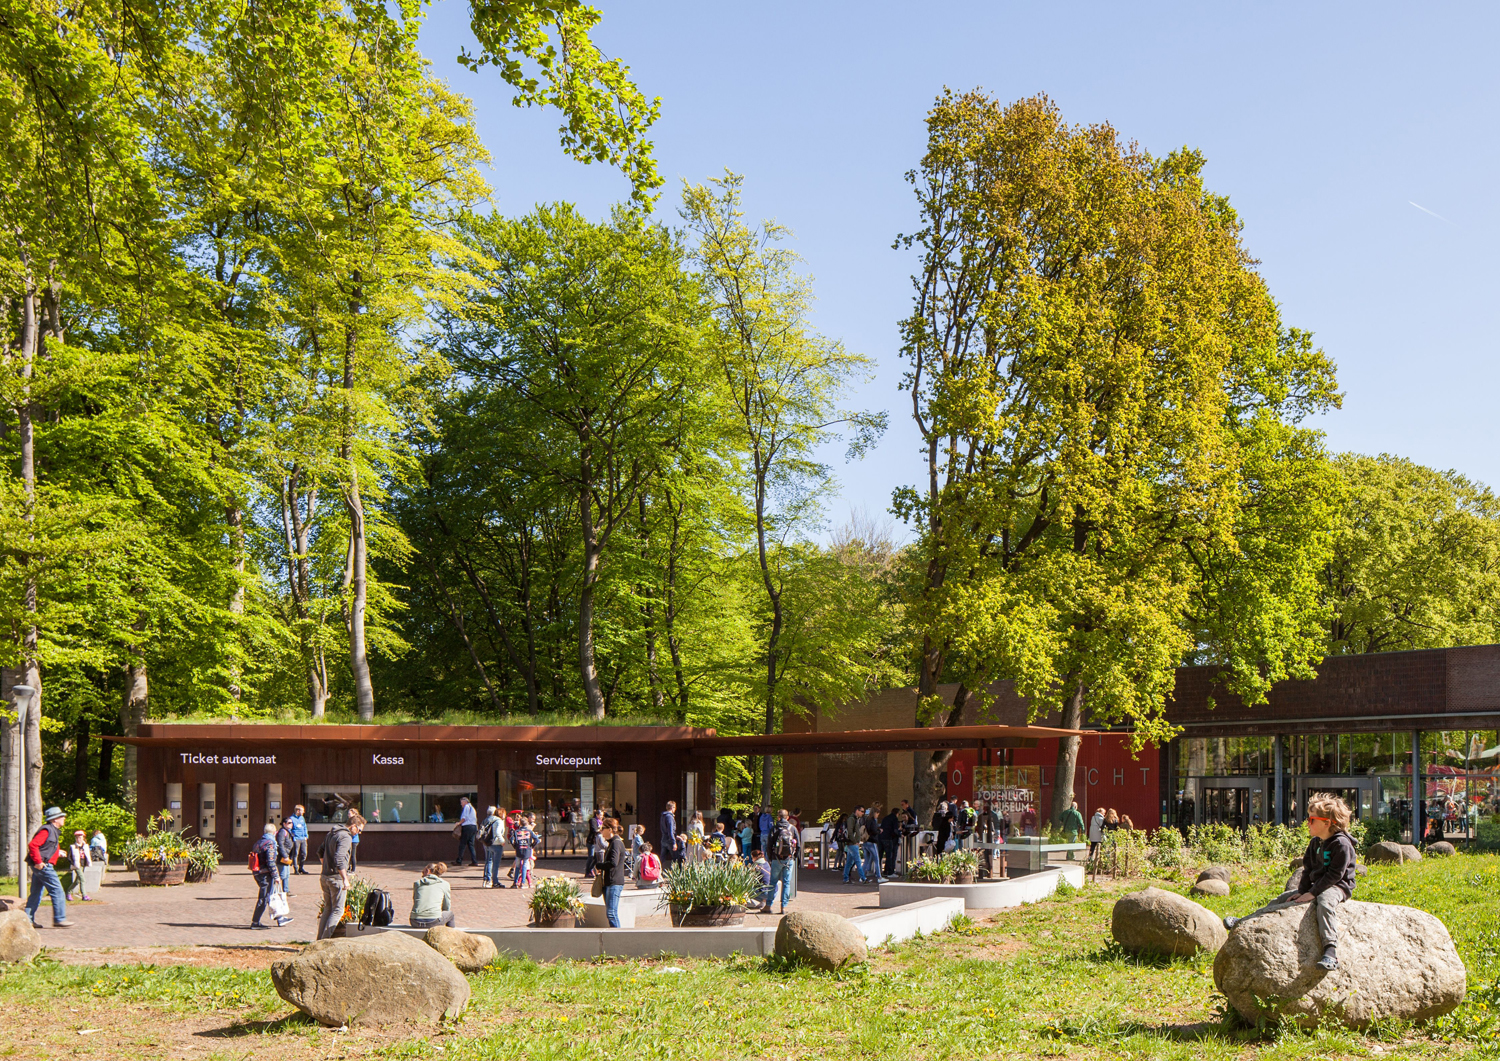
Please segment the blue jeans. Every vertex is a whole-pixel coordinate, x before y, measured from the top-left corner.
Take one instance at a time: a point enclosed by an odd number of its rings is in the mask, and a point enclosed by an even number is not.
[[[606,885],[604,892],[605,907],[607,920],[610,927],[617,928],[621,927],[619,917],[619,905],[623,889],[623,885]]]
[[[283,892],[290,896],[290,877],[294,868],[291,864],[278,864],[277,869],[281,882]]]
[[[883,876],[881,870],[880,857],[877,842],[866,842],[863,846],[862,852],[865,869],[864,875],[867,880],[872,868],[877,882],[883,882]]]
[[[864,875],[861,857],[861,845],[850,843],[844,845],[845,859],[843,877],[843,883],[849,883],[851,871],[862,879]]]
[[[787,904],[795,898],[794,869],[794,861],[789,859],[771,861],[772,873],[772,883],[766,894],[765,904],[767,911],[775,901],[779,886],[781,907],[784,909]]]
[[[276,880],[276,874],[268,871],[253,874],[258,888],[257,900],[252,917],[252,924],[257,925],[261,923],[261,919],[265,911]]]
[[[503,858],[503,851],[500,845],[486,845],[483,878],[485,884],[498,884]]]
[[[64,890],[54,867],[49,864],[33,867],[29,893],[26,909],[31,920],[35,921],[35,917],[40,905],[43,889],[47,892],[52,902],[54,922],[66,920],[66,904]]]

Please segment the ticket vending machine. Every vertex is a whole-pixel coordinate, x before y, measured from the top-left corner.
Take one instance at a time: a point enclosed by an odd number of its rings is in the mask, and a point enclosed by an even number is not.
[[[231,785],[232,791],[232,807],[233,825],[232,836],[239,838],[247,838],[250,834],[249,783],[236,783]]]
[[[171,815],[166,827],[167,831],[174,833],[182,833],[184,815],[181,783],[166,783],[165,788],[165,805],[163,809]]]
[[[216,814],[215,783],[204,783],[199,785],[199,812],[198,835],[206,839],[214,839],[216,835]]]
[[[266,787],[266,823],[279,825],[284,815],[282,808],[282,785],[278,783],[268,783]]]

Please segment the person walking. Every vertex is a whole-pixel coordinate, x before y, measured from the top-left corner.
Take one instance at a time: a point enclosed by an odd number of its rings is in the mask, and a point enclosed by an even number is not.
[[[878,846],[878,839],[880,830],[879,803],[872,803],[862,822],[863,838],[861,853],[864,865],[864,878],[867,883],[872,875],[877,883],[885,883],[881,867]]]
[[[949,813],[949,805],[946,800],[939,803],[932,822],[932,828],[936,835],[935,846],[935,856],[940,857],[947,852],[947,844],[951,837],[952,825],[952,818]]]
[[[766,892],[765,911],[769,912],[779,891],[780,897],[780,912],[785,913],[787,904],[795,898],[795,886],[796,864],[801,848],[799,830],[792,822],[788,811],[784,807],[779,813],[770,833],[771,876],[770,885]]]
[[[292,839],[295,843],[295,872],[299,874],[306,874],[305,864],[307,859],[308,834],[304,806],[299,804],[295,806],[290,818]]]
[[[769,850],[769,838],[771,829],[774,822],[770,806],[766,805],[759,808],[757,823],[761,849],[765,851]]]
[[[900,818],[896,809],[893,808],[881,818],[878,848],[883,860],[883,876],[892,877],[896,875],[896,859],[899,842]]]
[[[429,928],[438,925],[454,926],[454,915],[452,904],[450,884],[442,877],[449,867],[440,861],[427,865],[413,887],[413,903],[408,922],[412,927]]]
[[[512,841],[515,851],[515,861],[512,874],[514,890],[530,884],[531,851],[536,841],[536,836],[532,828],[528,817],[522,817],[519,824],[512,832]]]
[[[660,846],[659,856],[664,866],[670,868],[677,860],[678,854],[676,820],[676,803],[668,800],[659,820]]]
[[[1093,861],[1097,856],[1104,837],[1104,826],[1106,818],[1105,809],[1097,808],[1090,820],[1087,830],[1087,839],[1089,843],[1088,860]]]
[[[460,814],[458,823],[459,833],[459,846],[456,865],[462,868],[464,853],[468,853],[471,866],[478,866],[479,862],[476,847],[478,828],[477,813],[466,795],[460,798]]]
[[[290,818],[283,818],[280,826],[275,835],[277,851],[277,869],[283,893],[289,898],[291,897],[289,882],[294,865],[296,843],[292,835]]]
[[[1059,818],[1059,823],[1068,843],[1076,843],[1084,830],[1084,820],[1078,808],[1077,801],[1073,800]]]
[[[279,855],[276,838],[277,827],[268,822],[263,828],[263,832],[251,849],[256,867],[252,874],[258,889],[257,899],[250,926],[253,930],[270,928],[261,921],[270,902],[271,896],[279,883],[280,879],[277,867]],[[278,928],[293,920],[290,916],[277,916],[276,921]]]
[[[487,808],[487,815],[480,827],[479,838],[484,847],[484,867],[481,887],[488,888],[499,886],[499,874],[503,857],[504,823],[502,817],[497,814],[497,807],[492,805]]]
[[[606,818],[601,824],[600,834],[604,847],[598,870],[604,879],[604,897],[606,917],[609,927],[620,928],[619,905],[625,882],[626,858],[626,848],[619,834],[619,822],[613,818]]]
[[[955,813],[956,837],[956,849],[960,850],[969,848],[977,819],[977,813],[967,800],[961,800]]]
[[[91,897],[87,894],[86,873],[93,862],[85,831],[80,829],[74,831],[68,854],[70,873],[70,886],[65,896],[71,900],[76,895],[79,900],[88,901]]]
[[[55,864],[60,854],[59,837],[65,822],[65,814],[58,807],[48,807],[44,813],[44,824],[32,837],[27,847],[26,860],[32,872],[26,911],[34,925],[43,891],[50,897],[53,909],[53,927],[71,927],[74,923],[67,918],[65,894],[55,869]]]
[[[984,878],[994,878],[994,866],[995,852],[992,845],[999,841],[1000,831],[1000,818],[994,807],[993,801],[987,799],[982,802],[977,825],[977,831],[984,845]]]
[[[843,882],[848,885],[852,872],[863,880],[864,874],[861,859],[864,808],[860,805],[843,820],[842,826],[844,835],[843,842],[844,859]]]
[[[323,898],[323,909],[319,922],[317,939],[329,938],[342,919],[349,883],[349,863],[353,837],[363,830],[365,819],[356,812],[351,812],[346,823],[338,823],[333,826],[320,849],[322,864],[320,882]]]

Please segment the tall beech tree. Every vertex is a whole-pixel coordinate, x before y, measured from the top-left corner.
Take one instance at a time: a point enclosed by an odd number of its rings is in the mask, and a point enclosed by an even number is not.
[[[788,585],[801,565],[802,551],[792,547],[822,516],[821,502],[834,486],[830,469],[816,458],[818,449],[844,427],[852,433],[851,454],[862,452],[885,428],[885,415],[839,410],[838,403],[852,383],[870,373],[871,361],[814,332],[807,318],[812,295],[809,283],[795,273],[798,257],[780,244],[790,233],[772,221],[753,228],[742,219],[742,177],[731,172],[707,186],[686,187],[682,214],[696,240],[694,254],[714,318],[713,369],[730,408],[736,447],[745,455],[745,491],[754,522],[754,549],[767,617],[764,634],[763,734],[775,733],[793,695],[824,703],[826,693],[843,700],[860,693],[839,683],[784,685],[792,652],[783,639],[787,630]],[[761,760],[761,803],[772,802],[772,755]]]
[[[470,325],[452,334],[448,356],[463,374],[513,390],[523,417],[510,427],[527,441],[530,466],[572,494],[580,559],[577,613],[577,666],[586,710],[597,719],[605,716],[606,700],[597,665],[595,613],[605,557],[614,536],[627,534],[645,494],[663,477],[680,445],[682,418],[701,393],[702,331],[697,291],[682,265],[683,249],[672,233],[621,210],[607,224],[590,223],[568,205],[543,208],[519,221],[478,220],[470,228],[477,247],[490,261],[479,266],[481,284],[471,296]]]
[[[954,725],[970,697],[998,677],[1011,677],[1039,715],[1057,711],[1063,727],[1128,720],[1140,741],[1169,737],[1162,710],[1177,665],[1195,654],[1222,663],[1224,683],[1254,703],[1277,676],[1306,673],[1318,654],[1315,572],[1328,548],[1326,529],[1315,519],[1256,517],[1258,496],[1246,469],[1279,460],[1295,463],[1303,481],[1315,481],[1324,458],[1317,435],[1294,426],[1302,416],[1337,402],[1332,365],[1303,334],[1287,329],[1240,239],[1240,222],[1225,200],[1203,187],[1201,155],[1185,150],[1156,159],[1104,126],[1070,127],[1043,96],[1006,105],[972,91],[942,94],[928,117],[928,150],[912,175],[923,227],[901,241],[921,253],[913,310],[903,323],[906,381],[928,466],[923,484],[897,492],[895,509],[918,528],[924,573],[907,606],[920,635],[918,677],[922,725]],[[1061,740],[1054,787],[1054,818],[1072,795],[1078,739]],[[1221,573],[1270,552],[1269,540],[1290,557],[1280,570],[1232,583]],[[943,754],[916,754],[918,802],[930,807]],[[1253,637],[1228,636],[1239,613],[1282,615]],[[1264,501],[1272,510],[1301,504],[1295,488]],[[936,686],[946,677],[960,681],[954,701],[940,702]]]

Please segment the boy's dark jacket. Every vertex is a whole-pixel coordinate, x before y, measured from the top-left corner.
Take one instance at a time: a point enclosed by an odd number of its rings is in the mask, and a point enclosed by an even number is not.
[[[1338,888],[1346,899],[1352,897],[1356,883],[1356,853],[1352,839],[1347,832],[1341,830],[1334,833],[1326,840],[1312,838],[1304,855],[1300,889],[1315,896],[1331,888]]]

